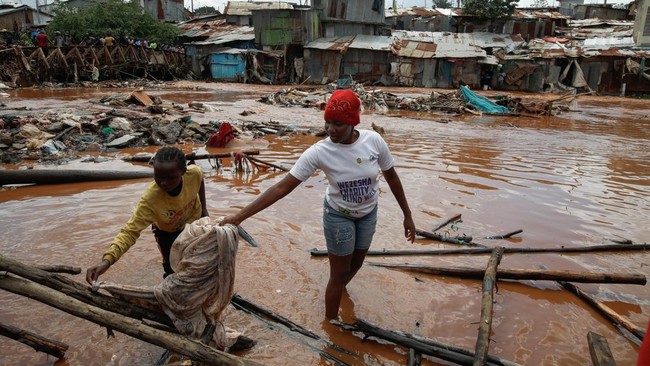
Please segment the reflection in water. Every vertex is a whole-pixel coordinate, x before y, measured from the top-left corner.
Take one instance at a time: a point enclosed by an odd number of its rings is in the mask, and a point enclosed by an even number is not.
[[[451,235],[463,233],[486,245],[545,247],[609,244],[610,238],[625,238],[646,243],[650,237],[650,207],[646,191],[650,183],[650,121],[646,102],[611,98],[606,105],[595,100],[580,101],[578,111],[542,118],[484,117],[446,117],[447,124],[403,114],[401,118],[365,113],[360,128],[369,128],[371,121],[384,128],[418,228],[427,231],[442,219],[462,213],[462,223],[439,231]],[[310,248],[324,248],[321,221],[322,198],[327,182],[319,172],[285,198],[242,224],[260,244],[259,249],[241,244],[238,254],[236,291],[253,302],[284,316],[355,353],[354,357],[317,345],[353,365],[405,365],[407,350],[347,332],[324,322],[323,294],[328,277],[327,259],[309,257]],[[74,265],[85,268],[95,263],[129,216],[148,180],[16,188],[0,190],[1,254],[29,263]],[[519,363],[537,365],[583,365],[591,362],[585,336],[591,330],[605,336],[619,364],[635,364],[637,349],[615,327],[573,295],[546,281],[503,282],[496,296],[490,352]],[[348,287],[342,303],[342,316],[347,323],[360,318],[387,329],[413,332],[418,321],[422,335],[472,350],[475,346],[481,302],[481,281],[417,275],[365,265]],[[163,350],[122,335],[106,340],[105,329],[16,295],[0,292],[0,322],[28,329],[72,345],[63,364],[152,364]],[[226,118],[235,121],[242,109],[255,110],[260,121],[275,120],[313,130],[322,127],[321,110],[272,106],[257,103],[258,87],[232,86],[242,94],[217,86],[214,91],[199,90],[187,94],[162,91],[163,97],[223,102],[222,111],[200,115],[205,121]],[[215,219],[242,207],[284,176],[285,172],[235,173],[230,159],[223,159],[224,166],[216,170],[206,161],[196,161],[206,174],[206,194],[211,215]],[[325,365],[329,362],[294,338],[233,310],[225,323],[258,340],[258,346],[240,355],[267,365]],[[650,274],[650,254],[626,252],[570,255],[536,254],[503,256],[502,268],[537,268],[541,264],[556,270]],[[160,282],[160,259],[152,235],[146,234],[106,275],[106,281],[152,287]],[[643,328],[650,313],[650,291],[647,286],[592,284],[579,286]],[[403,239],[401,212],[386,185],[381,187],[379,219],[373,250],[450,248],[450,246],[419,237],[414,247]],[[306,148],[321,138],[309,134],[267,139],[270,145],[261,152],[265,160],[290,168]],[[0,339],[0,364],[50,364],[54,363],[13,340]],[[390,257],[380,261],[484,268],[488,256],[450,256],[442,258]],[[518,229],[524,232],[509,240],[488,240],[484,238]],[[157,151],[157,147],[126,149],[116,156]],[[206,153],[203,146],[182,145],[184,152]],[[89,92],[83,103],[114,91]],[[241,95],[251,95],[251,100],[240,100]],[[66,98],[41,93],[46,98]],[[41,107],[53,107],[47,99]],[[21,98],[16,104],[32,102]]]

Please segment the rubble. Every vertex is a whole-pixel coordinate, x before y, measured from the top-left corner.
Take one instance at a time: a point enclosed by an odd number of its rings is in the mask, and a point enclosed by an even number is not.
[[[61,163],[81,157],[82,153],[112,152],[122,148],[155,145],[191,143],[196,144],[205,144],[211,136],[218,131],[221,124],[227,121],[215,120],[204,124],[200,124],[192,120],[191,113],[210,111],[212,107],[204,103],[190,102],[187,107],[172,103],[167,105],[157,97],[150,97],[141,89],[126,95],[112,95],[101,98],[98,103],[115,108],[108,111],[90,113],[83,111],[66,110],[57,112],[45,112],[32,115],[16,115],[6,114],[0,117],[0,162],[7,164],[15,164],[25,160],[36,160],[43,164]],[[284,135],[296,133],[298,127],[283,125],[278,121],[259,122],[239,120],[230,120],[236,137],[249,137],[254,139],[267,135]],[[243,111],[242,115],[249,115],[251,111]]]

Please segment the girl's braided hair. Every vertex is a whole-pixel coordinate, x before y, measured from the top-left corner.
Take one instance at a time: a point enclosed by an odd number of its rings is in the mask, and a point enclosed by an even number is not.
[[[158,150],[153,159],[153,163],[164,162],[177,162],[179,169],[184,170],[187,164],[185,154],[179,149],[175,147],[169,146],[165,146]]]

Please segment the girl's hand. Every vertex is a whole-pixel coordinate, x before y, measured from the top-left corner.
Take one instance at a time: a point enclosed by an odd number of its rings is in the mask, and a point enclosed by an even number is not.
[[[227,224],[232,224],[238,226],[241,222],[241,220],[237,219],[237,215],[229,215],[222,219],[219,224],[221,226],[223,226]]]
[[[107,260],[101,260],[103,261],[99,264],[95,266],[91,267],[87,269],[86,277],[86,281],[91,285],[98,279],[100,275],[106,272],[111,265],[111,263]]]

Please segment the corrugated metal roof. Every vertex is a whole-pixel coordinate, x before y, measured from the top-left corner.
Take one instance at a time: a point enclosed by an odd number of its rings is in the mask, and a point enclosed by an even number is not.
[[[229,1],[226,6],[224,10],[224,14],[232,16],[248,16],[252,15],[252,10],[266,10],[289,9],[293,9],[294,7],[292,3],[285,2],[279,1],[257,2]]]
[[[383,51],[390,51],[391,49],[392,37],[387,36],[356,35],[353,40],[349,46],[349,48],[358,49],[376,50]]]
[[[485,32],[463,33],[436,32],[393,31],[393,37],[400,39],[404,39],[422,42],[430,42],[438,44],[463,45],[468,46],[477,46],[483,48],[503,48],[509,50],[519,47],[524,44],[524,40],[521,35],[497,34]]]
[[[604,26],[608,25],[609,26],[629,26],[634,27],[634,21],[627,21],[607,20],[603,20],[596,18],[589,18],[591,19],[575,20],[570,20],[566,23],[571,27],[585,27]]]
[[[398,8],[394,10],[392,9],[385,9],[385,17],[387,18],[391,17],[408,16],[433,17],[439,15],[444,15],[436,9],[432,9],[420,7],[414,7],[410,8]]]
[[[393,35],[394,39],[393,46],[393,52],[400,56],[422,58],[464,58],[485,57],[487,54],[482,48],[476,45],[476,40],[472,35],[476,33],[461,33],[461,34],[445,32],[424,32],[402,31],[395,31]],[[427,45],[432,44],[435,48]]]
[[[0,15],[10,14],[24,9],[28,9],[35,10],[26,5],[18,4],[1,4],[0,9]]]
[[[189,43],[195,45],[217,45],[235,41],[250,41],[255,39],[255,33],[253,27],[245,26],[240,26],[240,27],[222,32],[216,32],[210,35],[209,38],[203,41]]]
[[[316,39],[304,46],[304,48],[317,49],[345,52],[356,36],[343,36],[341,37],[325,37]]]

